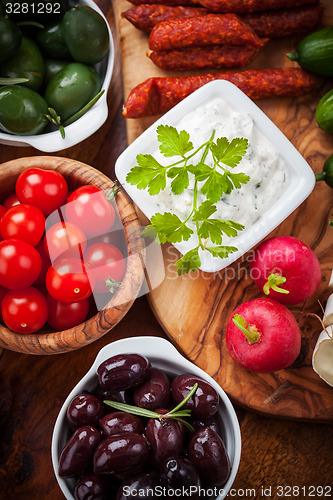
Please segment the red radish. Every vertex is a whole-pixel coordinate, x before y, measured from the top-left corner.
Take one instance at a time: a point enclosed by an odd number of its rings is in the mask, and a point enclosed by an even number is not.
[[[297,238],[288,236],[275,237],[265,241],[258,246],[250,265],[251,277],[260,289],[271,298],[287,305],[297,304],[306,300],[312,296],[318,288],[321,280],[321,270],[319,261],[317,257],[310,247]]]
[[[273,300],[265,298],[259,298],[243,303],[235,309],[228,321],[226,333],[226,341],[229,352],[234,361],[249,371],[266,373],[284,369],[292,364],[300,353],[301,343],[301,334],[297,323],[292,313],[283,305]]]

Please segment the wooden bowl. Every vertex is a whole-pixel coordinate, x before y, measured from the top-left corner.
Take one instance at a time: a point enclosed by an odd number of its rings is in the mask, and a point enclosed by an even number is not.
[[[35,334],[18,334],[0,324],[0,347],[19,352],[39,355],[63,353],[80,348],[98,339],[114,328],[125,315],[130,308],[140,290],[144,276],[144,266],[145,250],[144,243],[140,230],[140,223],[133,207],[124,193],[120,191],[116,198],[118,212],[124,228],[128,255],[126,261],[126,269],[122,285],[112,297],[107,306],[81,324],[68,330],[58,332],[47,330],[47,326]],[[104,190],[112,188],[115,184],[107,176],[90,166],[78,161],[60,157],[42,156],[22,158],[7,162],[0,165],[0,172],[1,200],[5,199],[10,193],[14,192],[15,182],[20,173],[29,168],[41,168],[51,170],[56,170],[64,176],[71,191],[84,184],[92,184]]]

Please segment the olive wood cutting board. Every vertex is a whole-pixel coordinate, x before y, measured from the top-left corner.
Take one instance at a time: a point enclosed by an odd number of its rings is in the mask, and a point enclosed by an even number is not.
[[[300,315],[309,312],[322,316],[321,303],[323,307],[329,294],[328,284],[333,266],[333,230],[328,224],[333,215],[333,191],[320,182],[306,201],[273,232],[268,236],[291,235],[301,239],[316,252],[322,266],[322,282],[316,295],[305,304],[291,308],[299,322],[302,333],[302,346],[300,355],[291,368],[270,374],[250,373],[235,364],[228,353],[225,341],[225,330],[227,319],[236,306],[243,302],[261,296],[249,275],[247,255],[224,271],[214,274],[196,271],[178,278],[174,264],[180,255],[171,245],[163,245],[165,277],[162,283],[149,293],[149,301],[154,314],[169,337],[190,359],[214,377],[235,403],[271,416],[333,422],[333,390],[320,379],[312,369],[311,360],[313,349],[322,327],[316,318]],[[282,131],[309,163],[315,172],[321,171],[324,161],[333,151],[333,137],[318,128],[315,119],[315,110],[320,97],[333,87],[333,81],[323,80],[317,91],[307,96],[296,98],[280,98],[260,100],[255,102]],[[134,86],[152,76],[166,76],[167,74],[155,66],[145,55],[148,48],[147,35],[137,30],[127,21],[121,18],[121,13],[133,5],[125,0],[116,0],[114,6],[121,46],[124,95],[125,100]],[[256,68],[295,66],[284,54],[295,50],[299,37],[289,37],[270,41],[249,67]],[[127,135],[129,144],[159,117],[127,120]],[[327,0],[322,2],[325,7],[323,25],[333,25],[333,3]]]

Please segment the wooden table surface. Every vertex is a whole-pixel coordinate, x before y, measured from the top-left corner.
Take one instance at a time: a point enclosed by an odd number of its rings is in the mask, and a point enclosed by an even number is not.
[[[124,319],[108,334],[96,342],[78,351],[54,356],[31,356],[8,351],[0,351],[0,500],[60,500],[64,498],[53,474],[50,451],[53,427],[59,410],[68,393],[89,368],[99,350],[108,343],[128,336],[151,335],[166,337],[152,313],[145,297],[141,297],[135,303]],[[299,499],[333,497],[333,470],[332,459],[333,425],[317,424],[267,418],[242,408],[236,408],[241,427],[242,439],[242,456],[239,470],[231,492],[234,498],[288,498]],[[120,112],[123,100],[119,47],[109,0],[98,0],[97,2],[109,19],[113,30],[116,48],[115,66],[108,99],[109,105],[109,118],[100,130],[81,144],[56,154],[86,162],[114,178],[114,162],[127,145],[125,124]],[[0,162],[41,153],[31,148],[19,148],[0,146]],[[325,496],[312,488],[319,486],[332,486],[331,493]]]

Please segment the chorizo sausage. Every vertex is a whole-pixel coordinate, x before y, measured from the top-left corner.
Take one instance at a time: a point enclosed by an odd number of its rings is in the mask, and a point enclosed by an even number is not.
[[[217,44],[262,46],[263,43],[253,30],[235,14],[227,14],[221,15],[209,14],[207,15],[190,18],[181,18],[163,22],[156,25],[151,32],[149,39],[149,48],[156,51],[177,49],[188,47],[194,47]]]
[[[322,18],[323,12],[323,8],[320,6],[310,6],[308,7],[274,11],[261,13],[246,14],[242,17],[260,37],[267,37],[272,38],[313,31],[319,24]]]
[[[299,68],[273,68],[269,69],[219,72],[208,74],[201,74],[178,77],[153,77],[136,86],[130,93],[123,108],[123,116],[129,118],[137,118],[165,113],[184,98],[208,82],[219,79],[226,80],[234,84],[252,99],[280,96],[296,96],[308,93],[315,89],[317,85],[316,77]]]
[[[153,4],[143,4],[131,8],[122,13],[122,17],[127,19],[130,22],[138,29],[149,32],[152,30],[155,25],[161,22],[182,17],[192,17],[201,16],[210,12],[202,7],[195,7],[173,6]]]
[[[136,5],[147,4],[161,4],[171,6],[194,6],[198,4],[198,0],[129,0],[132,4]]]
[[[180,71],[201,69],[243,67],[255,58],[260,49],[260,47],[223,45],[211,45],[211,46],[188,48],[190,49],[176,49],[169,51],[148,51],[147,55],[157,66],[164,70],[171,71]]]
[[[199,0],[200,5],[205,6],[208,10],[219,13],[225,13],[229,12],[240,13],[245,13],[290,8],[312,4],[318,4],[320,0]]]
[[[288,9],[257,13],[243,14],[242,19],[246,21],[257,34],[260,37],[266,37],[270,38],[281,37],[311,31],[315,29],[322,19],[323,9],[320,5],[312,5],[302,8]],[[155,25],[161,22],[182,17],[193,17],[205,15],[210,13],[207,9],[199,7],[190,7],[158,5],[154,4],[148,5],[144,5],[146,4],[133,7],[122,13],[122,16],[131,22],[136,28],[148,32],[152,30]]]

